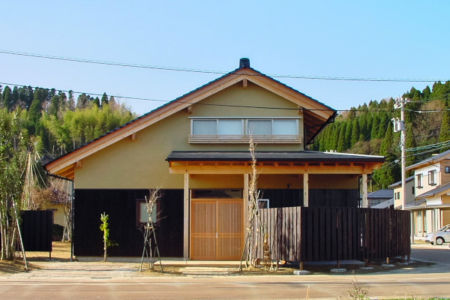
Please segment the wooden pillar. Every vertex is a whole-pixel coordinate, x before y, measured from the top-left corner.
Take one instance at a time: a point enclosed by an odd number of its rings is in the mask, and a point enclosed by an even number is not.
[[[183,257],[186,259],[190,258],[189,257],[189,240],[190,210],[189,179],[189,174],[185,172],[184,177],[184,209],[183,238]]]
[[[308,207],[309,205],[309,175],[308,173],[304,173],[303,176],[303,201],[304,207]]]
[[[367,208],[369,207],[368,198],[368,188],[367,184],[368,182],[367,178],[368,178],[367,174],[362,174],[362,185],[363,191],[362,206],[363,208]]]
[[[247,227],[248,215],[248,207],[249,189],[249,174],[243,174],[244,179],[243,198],[243,208],[244,226],[244,234],[246,233],[245,231]]]

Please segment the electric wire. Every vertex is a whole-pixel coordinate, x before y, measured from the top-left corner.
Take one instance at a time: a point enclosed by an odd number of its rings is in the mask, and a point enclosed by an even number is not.
[[[0,54],[19,56],[53,60],[81,63],[103,65],[119,67],[146,69],[166,71],[211,74],[221,75],[228,74],[229,72],[210,70],[206,70],[191,68],[187,68],[163,66],[154,65],[138,64],[119,62],[107,61],[92,59],[78,58],[43,54],[0,49]],[[269,74],[268,76],[276,78],[293,79],[319,80],[330,81],[342,81],[365,82],[383,82],[416,83],[431,83],[433,82],[446,81],[441,79],[419,79],[397,78],[365,78],[349,77],[327,76],[291,75],[293,74]],[[249,76],[263,76],[265,75],[253,74]]]
[[[299,111],[299,108],[274,107],[264,106],[242,105],[225,104],[193,102],[177,100],[178,103],[183,103],[187,104],[208,106],[229,107],[237,108],[260,109],[283,110]],[[115,95],[108,95],[115,98],[120,99],[124,99],[140,101],[156,102],[160,102],[166,104],[174,100],[167,100],[151,98],[137,97],[133,96]],[[322,109],[304,109],[307,111],[317,111],[356,112],[369,112],[368,110],[360,109],[330,109],[326,108]],[[104,93],[92,92],[79,91],[60,89],[54,89],[60,92],[91,95],[92,96],[102,96]],[[0,82],[0,85],[4,85],[20,87],[25,87],[29,85],[14,83],[4,82]],[[397,111],[394,109],[371,109],[370,112],[392,112]],[[439,111],[435,110],[419,110],[424,113],[428,112],[433,113],[439,112],[450,111],[450,107]],[[415,112],[414,109],[410,111]]]

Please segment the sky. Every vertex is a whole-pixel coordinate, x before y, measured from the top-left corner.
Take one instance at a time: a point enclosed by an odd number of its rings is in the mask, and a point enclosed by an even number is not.
[[[228,72],[237,68],[240,57],[248,57],[253,68],[268,75],[285,74],[289,75],[397,79],[450,80],[450,1],[401,1],[207,1],[1,1],[2,15],[0,19],[0,50],[136,64]],[[130,68],[41,59],[0,54],[0,82],[5,82],[65,90],[69,90],[162,100],[172,100],[216,78],[221,75]],[[373,100],[400,96],[413,86],[420,89],[433,83],[331,81],[281,78],[282,82],[336,109],[346,109]],[[143,101],[122,99],[137,115],[142,114],[164,103],[160,101]]]

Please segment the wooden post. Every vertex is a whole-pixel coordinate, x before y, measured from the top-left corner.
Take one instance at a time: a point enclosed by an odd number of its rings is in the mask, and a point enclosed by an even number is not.
[[[362,206],[363,208],[367,208],[369,207],[368,198],[368,194],[367,177],[368,177],[367,174],[362,174],[362,179],[363,191]]]
[[[303,201],[304,207],[308,207],[309,205],[309,175],[308,173],[304,173],[303,176]]]
[[[189,219],[190,213],[190,209],[189,188],[189,173],[186,172],[184,175],[184,219],[183,232],[184,230],[183,237],[183,257],[186,259],[190,258],[189,257],[189,233],[190,217]]]
[[[244,232],[246,232],[248,216],[248,206],[249,188],[249,174],[243,174],[244,178],[243,198],[244,222]]]

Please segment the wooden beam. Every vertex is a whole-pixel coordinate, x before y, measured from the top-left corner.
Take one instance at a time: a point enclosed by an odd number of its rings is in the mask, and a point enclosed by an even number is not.
[[[75,166],[75,168],[79,168],[77,169],[82,168],[82,161],[80,160],[78,161],[76,161]]]
[[[248,85],[248,81],[245,77],[242,82],[243,88],[246,88]]]
[[[189,190],[189,173],[184,173],[184,213],[183,234],[183,256],[185,259],[189,259],[189,233],[190,215],[190,211]]]
[[[130,135],[130,137],[131,141],[135,141],[136,139],[136,133],[134,133]]]
[[[303,176],[303,201],[304,207],[308,207],[309,205],[309,175],[308,173],[304,173]]]
[[[363,208],[367,208],[369,207],[368,198],[367,178],[368,178],[367,174],[362,174],[362,181],[363,193],[362,206]]]
[[[258,174],[302,174],[306,173],[313,174],[353,174],[357,175],[363,173],[364,166],[353,165],[353,166],[338,165],[330,166],[317,164],[315,165],[291,165],[293,166],[285,165],[276,166],[274,165],[261,165],[257,166],[257,170]],[[251,173],[251,168],[248,164],[234,165],[200,165],[200,162],[196,165],[180,164],[178,161],[177,165],[171,165],[169,171],[173,174],[183,174],[187,171],[191,174],[240,174]]]

